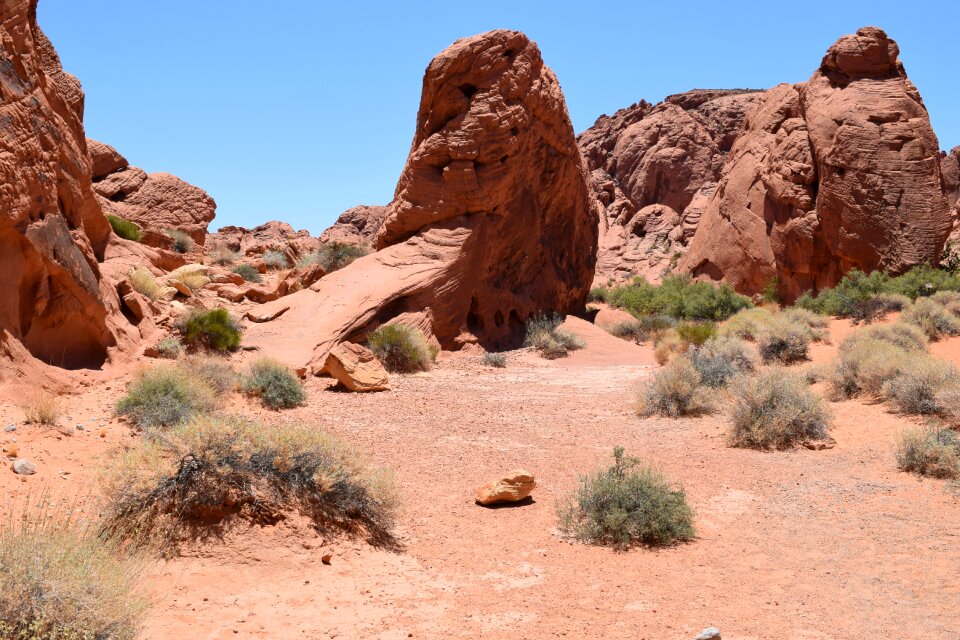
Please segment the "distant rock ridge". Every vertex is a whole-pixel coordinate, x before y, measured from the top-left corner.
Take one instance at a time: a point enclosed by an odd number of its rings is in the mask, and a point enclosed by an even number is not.
[[[250,257],[261,256],[268,251],[277,251],[284,254],[291,266],[298,258],[317,250],[321,243],[319,239],[311,236],[308,230],[295,231],[289,223],[277,221],[270,221],[251,229],[238,226],[224,226],[207,237],[208,250],[223,248]]]

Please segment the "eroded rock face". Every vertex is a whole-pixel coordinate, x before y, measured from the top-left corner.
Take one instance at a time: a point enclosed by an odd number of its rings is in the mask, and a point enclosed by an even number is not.
[[[78,80],[63,71],[55,51],[36,24],[36,0],[4,0],[0,2],[0,186],[0,270],[4,275],[0,282],[0,342],[6,343],[2,350],[10,359],[24,351],[11,343],[20,342],[33,357],[64,368],[97,367],[105,361],[108,348],[116,344],[105,294],[115,310],[119,303],[107,286],[101,291],[99,266],[110,237],[110,229],[91,188],[90,167],[82,124],[83,96]]]
[[[216,203],[205,191],[168,173],[148,174],[140,168],[130,166],[125,158],[111,146],[94,140],[86,140],[90,151],[92,184],[103,211],[135,223],[146,232],[142,242],[165,249],[170,240],[163,235],[169,229],[184,231],[199,245],[205,245],[208,224],[215,218]]]
[[[335,223],[321,234],[320,241],[325,244],[330,243],[338,243],[363,246],[371,246],[374,238],[379,231],[387,212],[387,206],[365,205],[360,205],[347,210],[341,214]]]
[[[955,206],[960,198],[960,146],[953,148],[949,153],[941,152],[941,174],[944,192],[950,206]]]
[[[235,226],[222,227],[215,233],[208,236],[208,248],[224,247],[245,256],[254,257],[261,256],[268,251],[279,251],[285,255],[290,265],[295,264],[297,258],[318,249],[321,243],[319,239],[312,237],[307,230],[296,231],[286,222],[270,221],[252,229]]]
[[[776,277],[782,297],[790,301],[805,290],[832,286],[851,268],[899,273],[915,265],[937,261],[950,228],[950,212],[942,190],[938,144],[920,96],[899,62],[897,44],[879,29],[867,27],[833,45],[810,80],[797,86],[782,85],[772,90],[752,109],[727,161],[722,180],[704,213],[680,267],[702,277],[728,280],[742,293],[757,294]]]
[[[305,363],[318,372],[333,345],[344,340],[361,341],[373,328],[396,318],[417,318],[445,349],[455,349],[474,342],[491,347],[520,341],[525,320],[537,311],[554,310],[562,313],[582,309],[593,275],[597,237],[597,212],[558,82],[542,60],[538,48],[523,33],[499,30],[457,41],[433,60],[426,71],[413,148],[373,245],[380,249],[325,277],[309,288],[282,299],[291,309],[275,321],[252,328],[246,339],[292,364],[304,359],[304,346],[314,346]]]
[[[704,206],[704,194],[714,191],[726,155],[738,133],[749,108],[760,99],[763,93],[749,90],[696,90],[670,97],[656,106],[642,101],[609,117],[603,116],[578,138],[578,144],[590,167],[595,191],[604,208],[600,223],[600,243],[597,281],[624,280],[639,275],[655,281],[674,266],[696,227]],[[654,235],[647,236],[647,221],[638,224],[634,219],[636,213],[652,205],[664,206],[674,214],[667,217],[672,227],[666,228],[661,224],[653,224]]]

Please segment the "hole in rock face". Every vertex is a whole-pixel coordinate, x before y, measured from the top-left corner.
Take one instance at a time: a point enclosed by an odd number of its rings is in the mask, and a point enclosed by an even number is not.
[[[477,87],[471,84],[465,84],[458,87],[467,99],[471,99],[475,95],[477,91]]]
[[[503,57],[507,59],[512,62],[514,60],[516,56],[516,52],[512,49],[508,49],[503,53]]]
[[[478,301],[475,295],[471,301],[470,309],[467,316],[467,324],[470,332],[476,335],[483,331],[485,324],[483,319],[480,314]]]
[[[519,131],[517,127],[512,127],[510,131],[510,135],[515,137],[516,136],[519,134]]]
[[[505,155],[501,157],[500,162],[502,164],[506,163],[508,159],[508,157],[509,156]]]
[[[501,327],[504,322],[504,318],[503,314],[500,310],[496,310],[494,317],[494,322],[497,327]]]

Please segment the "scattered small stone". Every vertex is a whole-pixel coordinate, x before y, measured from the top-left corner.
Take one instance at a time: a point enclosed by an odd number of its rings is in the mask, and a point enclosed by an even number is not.
[[[715,627],[708,627],[702,631],[696,636],[695,640],[721,640],[720,630]]]
[[[506,474],[477,488],[475,492],[475,501],[481,505],[488,505],[507,502],[517,502],[528,497],[536,485],[533,475],[521,469],[517,469]]]
[[[14,424],[9,424],[5,426],[4,431],[7,432],[12,432],[16,430],[16,425]]]
[[[323,555],[321,559],[323,564],[325,565],[329,565],[331,564],[332,554],[328,553]]]
[[[15,473],[21,475],[31,475],[36,473],[36,467],[33,463],[26,459],[17,459],[13,461],[12,468]]]
[[[82,431],[84,430],[84,426],[81,424],[77,424],[76,427],[77,430]]]

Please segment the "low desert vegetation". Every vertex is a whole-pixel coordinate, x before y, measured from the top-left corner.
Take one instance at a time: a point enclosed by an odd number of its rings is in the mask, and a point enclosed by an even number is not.
[[[290,367],[278,361],[268,358],[260,358],[252,363],[241,384],[243,392],[252,396],[258,397],[265,406],[272,409],[279,409],[290,408],[303,405],[306,399],[306,395],[302,384]]]
[[[159,358],[176,360],[178,358],[184,353],[184,346],[178,338],[174,337],[168,337],[159,341],[156,346],[156,351]]]
[[[398,503],[390,472],[368,467],[353,449],[315,426],[279,424],[267,428],[243,418],[205,416],[167,431],[162,439],[148,439],[116,460],[104,475],[104,494],[110,498],[106,508],[104,533],[124,538],[134,545],[154,544],[165,554],[174,554],[182,541],[217,536],[230,521],[239,518],[258,523],[277,522],[289,511],[307,515],[319,531],[335,530],[365,536],[372,544],[392,545],[392,531]]]
[[[610,334],[620,338],[633,341],[638,344],[654,339],[661,333],[676,326],[676,320],[664,315],[647,315],[621,322],[606,329]]]
[[[677,324],[675,329],[681,341],[687,345],[694,346],[700,346],[715,336],[717,332],[715,323],[708,321],[684,321]]]
[[[263,253],[262,259],[267,267],[273,269],[284,269],[289,268],[290,264],[289,260],[282,252],[275,250],[269,250]]]
[[[823,399],[809,388],[801,375],[779,367],[769,367],[749,376],[737,377],[730,386],[730,401],[729,416],[731,427],[728,440],[731,446],[761,449],[785,449],[809,440],[817,440],[826,437],[829,426],[829,412]]]
[[[960,388],[960,376],[955,368],[950,364],[932,357],[910,358],[902,365],[897,373],[884,383],[882,391],[883,395],[897,411],[905,414],[950,416],[958,413],[954,401],[958,395],[953,392]]]
[[[749,341],[755,341],[761,328],[772,319],[773,314],[767,307],[751,307],[739,311],[722,324],[718,331],[721,335],[730,336]]]
[[[212,264],[223,266],[229,266],[234,264],[241,257],[239,253],[232,250],[225,246],[221,245],[208,254],[208,262]]]
[[[675,486],[666,479],[663,474],[633,457],[626,456],[622,447],[614,449],[614,464],[610,467],[580,478],[577,491],[558,507],[559,528],[564,534],[587,543],[611,546],[623,550],[635,545],[664,546],[692,540],[695,536],[692,510],[688,504],[683,489]]]
[[[201,272],[184,267],[182,267],[171,272],[167,276],[169,280],[179,282],[187,286],[191,291],[195,291],[201,289],[209,284],[211,280],[208,276]]]
[[[436,353],[425,336],[419,329],[401,324],[390,324],[381,326],[371,333],[367,340],[369,348],[388,371],[400,373],[411,373],[430,370]]]
[[[216,355],[198,354],[192,354],[180,360],[177,366],[199,378],[219,396],[232,392],[237,388],[239,377],[227,359]]]
[[[807,324],[795,320],[791,320],[784,314],[775,314],[772,318],[761,326],[756,337],[756,343],[761,357],[764,363],[769,364],[773,363],[788,364],[802,361],[807,359],[812,333]]]
[[[562,316],[555,314],[542,313],[535,315],[528,320],[526,326],[525,346],[532,347],[543,357],[547,359],[553,359],[565,357],[572,351],[584,348],[585,344],[582,339],[570,332],[559,328],[564,320]]]
[[[483,355],[481,359],[481,364],[488,367],[499,368],[505,368],[507,365],[507,359],[505,354],[497,352],[488,352]]]
[[[622,308],[639,318],[651,315],[665,315],[677,319],[722,321],[740,310],[753,306],[748,298],[738,294],[727,284],[717,286],[709,283],[693,281],[688,275],[672,275],[664,278],[660,285],[653,285],[640,278],[635,279],[631,284],[612,288],[597,288],[591,291],[592,301],[603,301],[614,307]]]
[[[736,376],[753,372],[757,367],[757,356],[749,344],[744,341],[728,336],[712,338],[699,347],[692,348],[689,352],[691,363],[700,375],[700,384],[712,388],[723,388]]]
[[[67,510],[59,512],[43,506],[27,505],[22,513],[10,518],[0,529],[0,638],[12,640],[92,640],[96,639],[133,640],[138,637],[149,602],[141,595],[140,582],[145,564],[135,557],[123,552],[116,540],[99,536],[94,528],[78,521],[76,515]]]
[[[135,266],[128,273],[128,279],[131,285],[134,290],[150,299],[154,299],[160,288],[160,286],[155,276],[147,269],[141,266]]]
[[[64,412],[59,397],[45,389],[35,389],[25,393],[19,405],[25,416],[25,421],[29,424],[56,425]]]
[[[232,272],[242,277],[246,282],[258,283],[262,282],[262,277],[256,267],[248,263],[242,263],[234,266]]]
[[[903,471],[936,478],[951,479],[960,477],[960,435],[953,431],[934,424],[923,429],[917,428],[908,429],[901,434],[896,451],[896,459],[898,468]]]
[[[643,417],[657,415],[667,417],[676,417],[698,415],[710,412],[712,408],[712,399],[710,390],[703,385],[702,377],[689,355],[683,354],[674,358],[662,368],[657,371],[639,387],[636,398],[637,414]]]
[[[121,238],[139,242],[142,234],[138,226],[131,222],[123,219],[115,215],[109,214],[106,217],[114,233]]]
[[[917,300],[903,311],[900,319],[905,323],[914,325],[921,329],[931,341],[937,341],[945,337],[960,335],[960,319],[943,305],[931,298],[923,298]]]
[[[183,231],[178,229],[167,229],[165,233],[172,239],[172,247],[175,252],[183,254],[192,252],[196,247],[196,243],[190,235]]]
[[[181,340],[188,349],[193,350],[199,349],[223,353],[236,350],[240,346],[241,334],[240,323],[223,308],[208,310],[194,308],[188,313],[178,319],[175,326],[181,334]]]
[[[212,411],[218,406],[217,394],[208,381],[182,364],[169,364],[165,363],[152,366],[138,372],[128,386],[125,394],[117,403],[116,414],[126,416],[134,424],[145,429],[168,428],[185,422],[197,415]]]
[[[371,253],[366,247],[344,243],[335,242],[325,244],[315,251],[302,256],[297,260],[296,267],[306,267],[317,263],[328,273],[342,269],[357,259]]]

